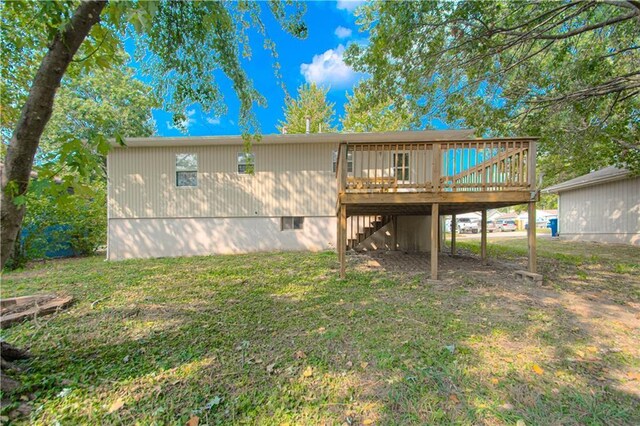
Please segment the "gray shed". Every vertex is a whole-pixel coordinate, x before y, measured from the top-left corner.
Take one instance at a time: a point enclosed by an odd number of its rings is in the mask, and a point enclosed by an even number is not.
[[[640,245],[640,176],[632,176],[629,170],[621,169],[611,166],[547,188],[543,192],[559,194],[558,212],[559,228],[560,237],[564,239]]]

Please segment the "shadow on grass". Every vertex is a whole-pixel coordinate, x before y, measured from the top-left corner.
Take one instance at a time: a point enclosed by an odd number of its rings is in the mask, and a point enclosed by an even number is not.
[[[512,423],[522,418],[528,424],[631,424],[640,419],[637,395],[618,386],[621,378],[613,373],[638,365],[636,353],[607,352],[602,329],[556,300],[557,293],[514,285],[505,273],[492,278],[463,271],[436,285],[424,283],[421,276],[351,269],[345,281],[336,280],[334,254],[278,254],[123,262],[112,272],[108,266],[94,263],[93,268],[56,268],[46,279],[62,279],[65,288],[81,296],[78,306],[42,325],[26,324],[8,331],[5,338],[31,345],[36,358],[25,364],[24,383],[35,394],[33,423],[184,423],[195,413],[203,423],[366,423],[393,424],[458,423]],[[76,269],[88,287],[65,275]],[[487,268],[467,260],[470,267],[483,271]],[[587,353],[590,346],[598,346],[598,353]],[[104,301],[91,308],[91,302],[103,297]],[[108,413],[119,400],[124,406]],[[45,286],[45,280],[30,285]]]

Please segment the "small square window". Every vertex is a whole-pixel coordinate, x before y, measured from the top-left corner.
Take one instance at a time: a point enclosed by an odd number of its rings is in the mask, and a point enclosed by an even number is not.
[[[304,221],[304,217],[281,217],[281,231],[288,230],[299,230],[303,229]]]
[[[239,152],[237,156],[237,169],[239,174],[253,174],[255,170],[255,154],[251,153],[243,152]]]
[[[198,168],[197,161],[197,154],[189,153],[176,154],[176,186],[181,187],[197,187],[197,172]]]
[[[349,152],[347,155],[347,172],[352,174],[353,170],[353,152]],[[333,173],[336,173],[337,167],[337,160],[338,152],[339,151],[335,150],[332,153],[332,169]]]

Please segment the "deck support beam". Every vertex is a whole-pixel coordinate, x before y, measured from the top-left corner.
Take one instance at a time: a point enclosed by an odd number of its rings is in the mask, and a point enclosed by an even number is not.
[[[439,241],[438,236],[439,212],[439,204],[433,203],[431,211],[431,280],[438,280],[438,245]]]
[[[398,250],[398,217],[399,216],[396,215],[392,216],[392,226],[393,230],[392,237],[392,250]]]
[[[536,240],[536,203],[537,202],[533,201],[528,203],[528,224],[527,228],[528,242],[528,272],[533,273],[537,273]]]
[[[337,248],[340,266],[340,278],[344,279],[346,275],[346,239],[347,229],[346,206],[340,204],[338,217]]]
[[[481,215],[481,260],[484,265],[487,261],[487,210],[482,208]]]
[[[456,218],[456,214],[452,214],[451,219],[450,231],[451,233],[451,254],[452,256],[456,256],[456,235],[457,227]]]

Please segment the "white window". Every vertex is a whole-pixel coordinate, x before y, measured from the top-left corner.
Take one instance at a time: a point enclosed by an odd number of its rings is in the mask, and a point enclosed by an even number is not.
[[[281,217],[281,231],[288,230],[299,230],[303,229],[304,217]]]
[[[409,153],[393,153],[393,159],[394,175],[398,181],[409,181],[410,179],[409,157]]]
[[[253,174],[255,170],[255,154],[251,153],[243,152],[239,152],[237,156],[237,169],[239,174]]]
[[[353,152],[349,152],[347,156],[347,172],[352,174],[353,170]],[[332,171],[335,173],[337,169],[337,162],[338,152],[339,151],[335,150],[332,153]]]
[[[197,173],[198,169],[197,158],[197,154],[191,153],[181,153],[176,155],[176,186],[181,187],[197,187]]]

